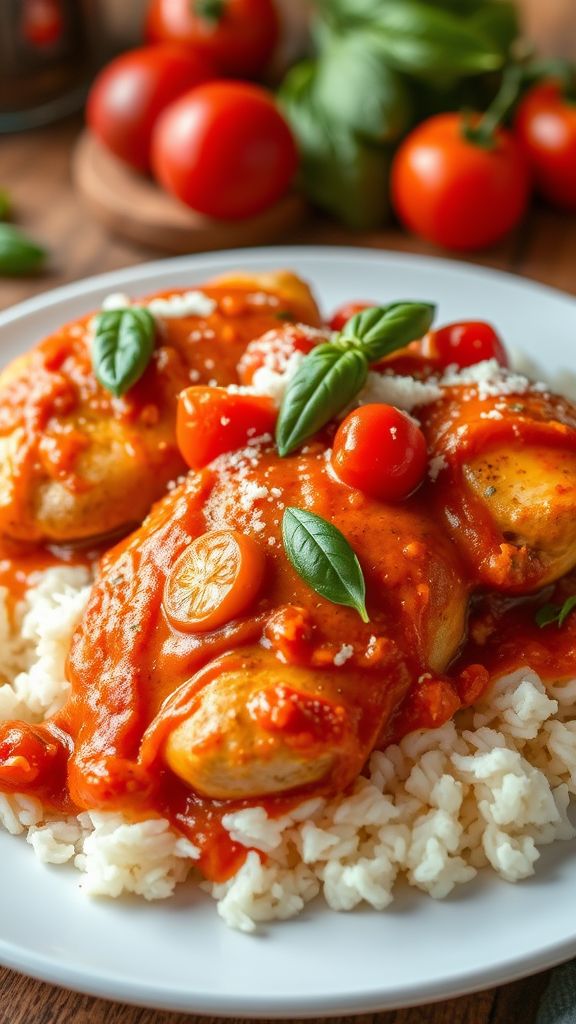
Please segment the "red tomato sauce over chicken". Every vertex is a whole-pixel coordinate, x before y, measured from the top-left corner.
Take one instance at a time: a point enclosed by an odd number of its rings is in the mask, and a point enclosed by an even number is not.
[[[479,701],[492,680],[513,669],[529,665],[551,682],[576,676],[576,615],[561,628],[537,626],[534,615],[544,601],[561,602],[575,590],[576,538],[576,412],[569,402],[532,387],[500,394],[470,383],[445,387],[442,397],[419,410],[420,428],[435,467],[411,493],[386,500],[381,486],[351,486],[339,478],[332,450],[341,432],[333,421],[291,455],[281,458],[270,435],[250,437],[245,427],[249,400],[226,400],[230,416],[241,409],[243,447],[229,451],[221,433],[194,446],[196,467],[157,504],[139,528],[103,555],[85,613],[74,634],[67,663],[72,695],[55,717],[37,726],[14,721],[0,724],[0,790],[34,793],[58,813],[98,808],[120,810],[133,820],[162,815],[201,849],[200,868],[211,879],[224,880],[238,867],[247,851],[233,842],[221,822],[227,812],[258,804],[275,816],[310,795],[333,796],[344,792],[360,774],[371,752],[415,729],[441,726],[460,709]],[[287,556],[283,527],[285,509],[305,510],[335,527],[357,559],[365,582],[366,616],[312,588]],[[203,426],[197,403],[193,404],[195,429]],[[213,389],[220,410],[224,393]],[[385,471],[375,457],[374,472]]]

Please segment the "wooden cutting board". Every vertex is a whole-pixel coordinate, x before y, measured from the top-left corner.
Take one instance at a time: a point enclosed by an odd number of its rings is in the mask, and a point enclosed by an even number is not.
[[[292,191],[275,205],[256,217],[234,222],[214,220],[195,212],[161,190],[152,179],[134,172],[106,150],[88,131],[83,131],[73,153],[72,174],[74,184],[95,217],[111,231],[128,239],[163,251],[183,253],[259,245],[280,239],[305,218],[307,210],[304,200]]]

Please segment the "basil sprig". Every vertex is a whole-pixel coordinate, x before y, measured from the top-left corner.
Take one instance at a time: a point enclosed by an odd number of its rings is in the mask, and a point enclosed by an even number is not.
[[[123,395],[143,374],[151,358],[154,347],[155,335],[155,322],[148,310],[138,307],[131,307],[122,309],[101,312],[95,319],[95,334],[92,347],[92,361],[95,374],[101,385],[117,397]]]
[[[366,606],[366,592],[364,576],[358,559],[346,538],[335,526],[314,513],[293,507],[289,507],[284,510],[282,525],[283,541],[287,556],[300,577],[314,590],[332,603],[354,608],[365,623],[369,621]]]
[[[535,620],[537,624],[540,628],[556,623],[560,629],[568,617],[576,607],[576,594],[566,599],[562,605],[557,605],[550,603],[545,605],[536,613]]]
[[[335,334],[330,342],[313,349],[305,358],[287,389],[277,421],[276,440],[280,456],[287,455],[319,430],[350,403],[362,389],[367,377],[369,364],[421,337],[430,329],[435,313],[435,305],[419,302],[402,302],[383,307],[373,307],[354,316],[345,326],[342,334]]]
[[[375,362],[415,340],[424,336],[430,328],[435,314],[435,306],[427,303],[417,302],[400,302],[383,307],[371,307],[356,314],[345,324],[342,334],[342,340],[349,339],[360,342],[363,351],[369,362]]]
[[[25,275],[39,271],[46,259],[47,254],[44,248],[32,241],[13,225],[5,223],[0,223],[0,275],[11,276]]]

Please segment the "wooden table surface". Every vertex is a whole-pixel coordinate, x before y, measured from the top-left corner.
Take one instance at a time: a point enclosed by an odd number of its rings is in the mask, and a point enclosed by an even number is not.
[[[0,309],[63,283],[85,276],[142,262],[159,255],[110,237],[86,216],[72,189],[69,177],[69,154],[79,125],[73,121],[20,136],[0,138],[0,187],[7,188],[13,199],[16,218],[28,231],[45,244],[51,253],[50,267],[42,276],[11,281],[0,280]],[[125,1024],[182,1024],[195,1018],[113,1004],[72,993],[18,975],[0,967],[0,1024]],[[497,248],[474,258],[474,262],[518,273],[576,294],[576,220],[544,209],[536,209],[521,231]],[[540,976],[481,994],[411,1010],[372,1015],[363,1019],[385,1024],[505,1024],[517,1020],[525,1024],[532,1024],[548,976]],[[347,233],[329,222],[314,220],[281,242],[293,243],[349,244],[434,254],[435,250],[392,229],[362,234]]]

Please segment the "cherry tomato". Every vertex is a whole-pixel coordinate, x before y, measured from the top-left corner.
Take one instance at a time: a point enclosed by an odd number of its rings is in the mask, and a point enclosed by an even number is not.
[[[515,124],[516,134],[530,162],[538,191],[552,204],[571,211],[576,210],[576,104],[565,97],[559,84],[553,81],[538,84],[526,94],[518,109]]]
[[[334,440],[331,463],[338,477],[345,483],[383,501],[399,501],[411,494],[421,482],[426,471],[427,459],[426,443],[422,432],[410,417],[394,407],[383,404],[369,404],[351,412],[339,427]]]
[[[97,77],[89,93],[86,115],[89,128],[109,150],[122,160],[141,171],[147,171],[150,165],[150,147],[153,128],[161,112],[178,97],[192,88],[215,77],[214,69],[206,59],[179,45],[168,44],[161,46],[140,48],[123,54],[111,62]]]
[[[246,445],[250,438],[273,433],[278,411],[269,397],[229,393],[225,388],[193,386],[184,390],[179,396],[177,412],[177,442],[184,460],[192,468],[202,468],[222,453],[235,450]]]
[[[196,51],[212,59],[222,74],[244,78],[258,77],[270,60],[279,38],[279,17],[273,0],[151,0],[146,21],[146,36],[149,42],[177,41],[192,45]]]
[[[356,314],[366,309],[379,305],[377,302],[358,301],[354,301],[343,304],[336,309],[328,322],[330,329],[337,332],[342,331],[346,323]]]
[[[468,140],[465,134],[465,123],[461,115],[449,113],[435,116],[419,125],[405,140],[397,152],[392,167],[392,199],[397,215],[410,230],[435,244],[461,251],[482,248],[497,242],[521,220],[530,199],[531,179],[527,161],[518,143],[510,133],[502,129],[496,130],[493,148],[487,148]]]
[[[466,367],[488,359],[496,359],[501,366],[508,366],[508,359],[504,346],[499,336],[491,325],[485,322],[470,321],[453,323],[431,332],[426,337],[423,342],[424,353],[441,367],[446,367],[454,364],[460,367]]]
[[[160,118],[154,132],[152,147],[152,162],[157,179],[166,189],[192,208],[211,217],[232,220],[256,215],[279,200],[292,182],[298,163],[297,151],[290,129],[267,92],[258,87],[244,83],[216,81],[192,90],[170,106]]]
[[[163,603],[167,616],[176,628],[193,633],[214,629],[237,617],[254,602],[262,583],[265,566],[265,556],[262,548],[253,538],[231,529],[208,532],[193,540],[184,550],[171,569],[164,588]]]
[[[238,364],[238,374],[243,385],[251,385],[256,371],[264,367],[272,372],[280,374],[285,371],[291,356],[296,352],[307,354],[317,345],[328,340],[319,330],[298,324],[287,324],[281,327],[269,331],[249,343]]]

